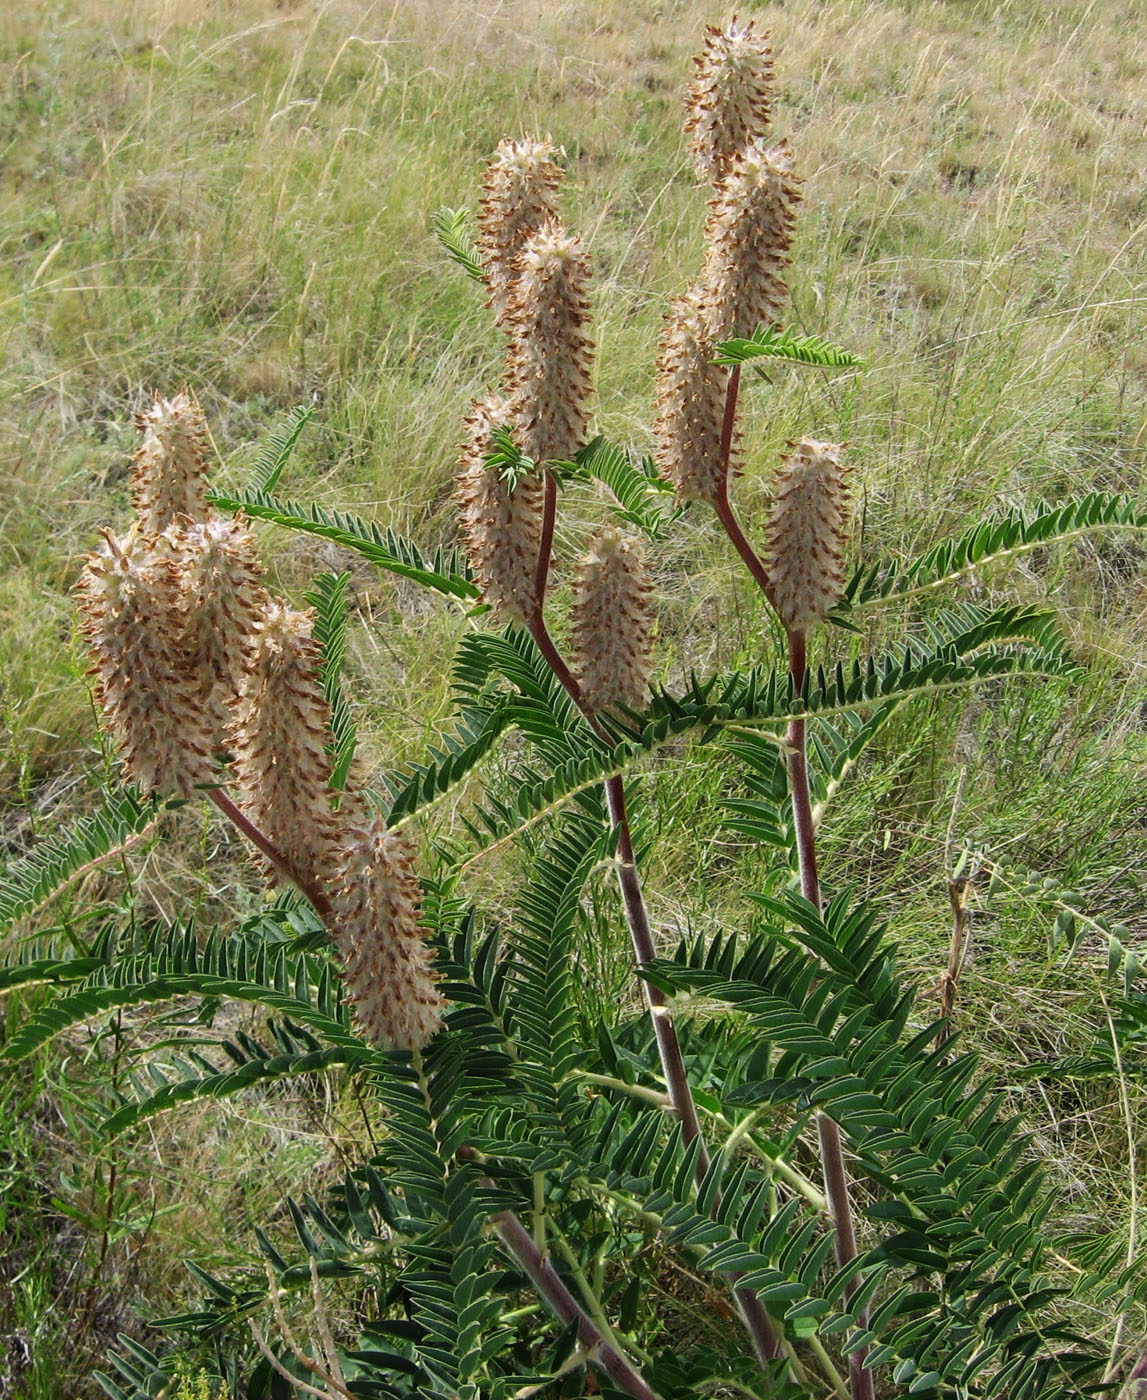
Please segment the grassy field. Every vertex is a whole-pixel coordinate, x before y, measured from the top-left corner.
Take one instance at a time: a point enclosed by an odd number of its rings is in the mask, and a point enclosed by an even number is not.
[[[103,763],[68,592],[100,523],[125,521],[133,410],[185,381],[198,393],[214,435],[217,483],[242,485],[257,442],[299,402],[316,408],[281,489],[286,496],[360,511],[432,545],[454,539],[450,485],[464,408],[497,377],[501,348],[473,286],[445,261],[428,228],[436,207],[474,207],[484,160],[501,136],[549,132],[566,155],[566,220],[585,234],[595,269],[598,429],[648,451],[653,364],[665,302],[695,274],[704,209],[680,137],[680,100],[703,23],[724,16],[688,3],[296,0],[27,0],[0,13],[0,836],[12,854],[82,806]],[[864,373],[822,378],[783,370],[750,394],[738,507],[750,528],[759,519],[780,444],[805,432],[852,444],[859,556],[908,555],[998,507],[1031,506],[1097,487],[1147,498],[1147,12],[1134,0],[792,1],[739,7],[773,31],[778,77],[777,131],[790,137],[806,193],[791,274],[792,323],[863,354]],[[1073,960],[1048,947],[1060,890],[1083,891],[1086,907],[1147,938],[1141,851],[1147,829],[1147,552],[1139,538],[1105,533],[1047,550],[971,590],[1051,601],[1090,677],[1080,686],[1011,687],[904,717],[837,798],[825,843],[835,880],[890,891],[908,964],[934,982],[949,936],[943,853],[947,834],[1049,877],[1055,891],[1011,875],[982,907],[961,1010],[970,1031],[999,1067],[1073,1047],[1077,1008],[1094,1000],[1107,948],[1088,934]],[[336,1161],[355,1109],[336,1098],[234,1102],[88,1159],[74,1078],[115,1082],[120,1042],[150,1028],[126,1023],[97,1042],[69,1045],[0,1095],[0,1342],[0,1398],[91,1394],[87,1371],[114,1334],[189,1297],[178,1260],[190,1252],[207,1265],[251,1245],[245,1221]],[[401,585],[354,566],[356,617],[347,674],[363,726],[366,771],[415,755],[449,714],[440,660],[468,624]],[[659,680],[760,655],[769,625],[709,518],[691,511],[656,564],[661,599]],[[650,880],[661,925],[721,918],[760,870],[716,825],[709,759],[687,753],[656,780],[658,803],[695,814],[695,844],[654,848]],[[1132,1088],[1126,1104],[1099,1093],[1068,1104],[1039,1104],[1041,1143],[1082,1217],[1100,1200],[1110,1228],[1133,1228],[1129,1172],[1146,1148],[1144,1103]],[[170,916],[209,879],[208,910],[255,908],[237,848],[203,815],[129,869],[142,904]],[[276,577],[297,601],[312,573],[346,563],[335,549],[262,531]],[[558,525],[558,560],[570,561],[595,501],[580,494]]]

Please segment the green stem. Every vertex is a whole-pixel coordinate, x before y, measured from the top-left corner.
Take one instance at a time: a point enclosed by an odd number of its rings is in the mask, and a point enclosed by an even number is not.
[[[585,1309],[605,1337],[620,1351],[627,1348],[617,1335],[605,1314],[602,1303],[586,1277],[574,1250],[564,1236],[555,1233],[554,1247],[564,1260],[578,1286]],[[643,1364],[649,1364],[651,1358],[629,1339],[627,1346]]]

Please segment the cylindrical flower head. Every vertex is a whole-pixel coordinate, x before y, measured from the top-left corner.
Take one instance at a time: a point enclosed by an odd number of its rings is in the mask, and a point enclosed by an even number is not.
[[[792,450],[784,461],[774,484],[772,508],[767,531],[767,568],[779,617],[789,631],[804,632],[814,623],[822,622],[844,591],[844,550],[847,521],[847,489],[842,445],[820,442],[806,438],[789,445]]]
[[[647,703],[652,647],[651,588],[641,543],[612,526],[599,531],[577,573],[574,615],[575,672],[585,703],[593,710],[627,709],[642,710]]]
[[[285,603],[272,602],[255,626],[242,688],[234,706],[231,735],[240,805],[302,878],[320,886],[329,872],[331,842],[336,832],[331,808],[328,706],[319,679],[320,653],[312,634],[312,613],[291,610]]]
[[[715,502],[727,488],[721,450],[728,371],[712,363],[715,352],[704,325],[704,314],[695,288],[672,304],[666,318],[657,365],[657,414],[654,426],[657,462],[662,475],[675,486],[679,500],[700,499]]]
[[[592,346],[587,331],[590,316],[587,295],[589,271],[579,238],[567,235],[559,223],[553,220],[524,244],[519,261],[519,275],[511,289],[506,313],[510,342],[507,365],[511,413],[520,450],[537,463],[570,459],[585,442],[589,423],[588,406]]]
[[[388,831],[381,817],[350,828],[346,834],[334,880],[332,933],[344,967],[344,974],[360,1031],[370,1043],[385,1049],[422,1049],[441,1027],[444,998],[437,990],[432,965],[434,954],[419,923],[420,890],[413,869],[413,852],[400,834]]]
[[[467,437],[463,447],[456,496],[463,537],[471,568],[484,601],[491,605],[500,621],[527,622],[535,610],[535,583],[541,542],[543,489],[539,477],[532,473],[517,480],[512,491],[495,467],[488,466],[485,459],[492,449],[491,428],[510,425],[509,405],[497,396],[491,396],[474,403],[466,422]]]
[[[800,194],[798,177],[792,174],[792,159],[786,140],[771,148],[754,142],[738,153],[710,205],[705,233],[706,253],[702,279],[707,329],[715,342],[751,335],[759,324],[775,325],[787,300],[787,289],[782,279],[789,257]]]
[[[198,688],[187,666],[174,565],[168,556],[151,548],[135,527],[121,540],[107,532],[104,548],[88,556],[77,589],[85,636],[91,650],[98,701],[115,738],[128,776],[146,792],[188,797],[195,785],[213,781],[213,733],[201,706]]]
[[[215,517],[203,522],[183,521],[167,530],[164,537],[175,563],[179,590],[178,604],[183,616],[187,664],[198,685],[202,705],[218,741],[230,721],[230,706],[239,692],[246,668],[246,659],[269,601],[261,580],[263,572],[253,537],[242,518]]]
[[[716,184],[724,175],[738,152],[749,142],[767,132],[771,113],[772,54],[767,33],[755,33],[752,20],[739,25],[735,18],[726,30],[707,26],[703,50],[694,60],[696,71],[686,99],[686,130],[699,178]]]
[[[510,287],[518,275],[517,263],[523,244],[556,214],[554,196],[564,174],[554,159],[556,152],[549,138],[539,141],[527,138],[520,141],[506,139],[499,144],[487,169],[479,216],[479,249],[485,266],[492,306],[499,324],[503,322]]]
[[[143,436],[132,465],[132,493],[135,510],[145,536],[161,535],[180,515],[202,521],[208,514],[205,495],[205,479],[207,456],[207,435],[203,414],[194,398],[185,387],[170,401],[157,396],[149,409],[137,415],[134,421]]]

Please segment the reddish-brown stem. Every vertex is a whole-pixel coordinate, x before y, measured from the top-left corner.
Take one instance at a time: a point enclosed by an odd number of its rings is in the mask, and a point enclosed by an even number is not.
[[[544,606],[547,585],[552,553],[556,514],[556,502],[557,490],[555,478],[548,469],[544,474],[543,518],[539,552],[535,575],[534,598],[539,609]]]
[[[205,790],[207,796],[214,804],[271,863],[284,877],[294,883],[306,896],[323,922],[330,922],[332,911],[330,902],[320,888],[300,875],[292,866],[288,859],[258,827],[254,825],[227,794],[221,788],[210,788]]]
[[[656,948],[636,866],[627,814],[623,779],[618,775],[606,780],[607,801],[612,825],[618,832],[618,880],[635,962],[640,966],[656,958]],[[642,984],[653,1025],[664,1078],[672,1107],[681,1122],[684,1141],[688,1143],[701,1136],[700,1122],[675,1027],[664,992],[642,979]],[[728,1274],[756,1355],[762,1364],[781,1356],[779,1339],[755,1291],[736,1288],[738,1274]],[[564,688],[601,738],[603,734],[592,711],[586,706],[575,678],[551,638],[540,605],[530,623],[531,635]],[[699,1183],[709,1166],[709,1156],[702,1140],[697,1161],[696,1175]]]
[[[726,496],[730,470],[741,370],[740,365],[735,365],[732,370],[727,384],[720,450],[721,454],[722,475]]]
[[[656,1395],[630,1361],[608,1341],[579,1305],[545,1255],[540,1251],[529,1233],[513,1213],[506,1211],[492,1217],[492,1225],[503,1246],[531,1281],[540,1297],[563,1324],[576,1322],[579,1341],[591,1360],[603,1370],[614,1384],[637,1400],[659,1400]]]
[[[775,606],[773,589],[764,564],[744,534],[732,510],[729,495],[729,488],[732,444],[740,384],[740,366],[735,366],[727,384],[721,446],[721,483],[719,495],[711,502],[719,520],[752,576],[762,590],[767,600]]]
[[[795,717],[790,721],[788,735],[790,784],[792,796],[793,818],[797,844],[802,893],[820,911],[821,899],[815,845],[815,834],[808,777],[805,721],[803,717]],[[806,671],[806,638],[804,632],[789,632],[790,672],[795,693],[799,695],[804,682]]]
[[[808,778],[805,721],[803,717],[793,717],[788,730],[790,788],[802,894],[820,912],[822,907],[815,844],[815,831]],[[852,1212],[849,1183],[838,1125],[823,1112],[817,1111],[816,1120],[827,1196],[833,1226],[836,1259],[839,1267],[843,1267],[857,1257],[858,1249]],[[866,1365],[868,1348],[864,1347],[849,1353],[849,1386],[852,1400],[875,1400],[873,1375]],[[807,666],[806,636],[802,631],[790,631],[788,635],[790,672],[795,692],[799,694],[804,682]],[[846,1292],[851,1296],[858,1284],[854,1278]],[[865,1311],[858,1320],[861,1328],[866,1327],[867,1315]]]

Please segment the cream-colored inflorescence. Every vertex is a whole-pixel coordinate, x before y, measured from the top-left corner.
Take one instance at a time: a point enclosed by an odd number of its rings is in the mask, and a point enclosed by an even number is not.
[[[293,870],[319,887],[328,871],[335,823],[331,808],[328,706],[319,680],[320,650],[312,635],[312,615],[272,601],[254,628],[242,687],[234,708],[231,741],[235,758],[234,769],[242,809],[286,858]]]
[[[493,395],[474,403],[468,418],[456,493],[462,533],[471,568],[484,601],[490,604],[501,621],[527,622],[535,610],[535,585],[542,533],[542,486],[539,477],[532,473],[518,479],[513,489],[485,459],[492,449],[491,429],[511,423],[509,404]]]
[[[587,435],[592,347],[589,336],[588,265],[578,237],[568,235],[555,219],[524,243],[519,261],[519,275],[510,292],[505,320],[510,338],[507,367],[511,416],[519,449],[539,465],[552,460],[568,460],[583,444]]]
[[[707,330],[715,342],[752,335],[758,325],[771,326],[778,321],[788,293],[783,279],[796,221],[796,207],[801,199],[799,180],[792,172],[792,159],[786,140],[770,148],[760,141],[751,143],[735,157],[710,206],[705,232],[706,252],[702,281]]]
[[[712,363],[716,351],[705,327],[705,314],[696,288],[669,307],[657,365],[657,412],[654,428],[657,461],[662,475],[675,486],[679,500],[699,499],[715,502],[726,489],[726,473],[721,450],[728,371]]]
[[[479,216],[479,249],[485,266],[492,306],[499,324],[504,319],[509,291],[518,274],[518,259],[525,242],[557,215],[554,197],[564,174],[555,159],[556,151],[548,138],[539,141],[527,138],[519,141],[507,139],[500,143],[487,169]]]
[[[261,580],[263,572],[253,537],[242,518],[214,517],[202,522],[180,522],[165,533],[164,540],[175,562],[179,586],[178,603],[183,622],[187,666],[199,690],[201,705],[218,740],[229,723],[231,705],[239,692],[245,672],[247,656],[269,601]]]
[[[136,425],[143,437],[132,464],[132,495],[136,513],[145,536],[159,536],[182,515],[198,522],[206,517],[205,476],[207,468],[207,432],[202,410],[185,387],[170,401],[156,395],[151,407],[136,416]]]
[[[575,674],[586,705],[593,710],[629,709],[642,710],[647,702],[652,650],[651,586],[640,541],[608,526],[595,536],[589,554],[582,560],[577,573],[574,613]]]
[[[715,185],[725,175],[737,154],[752,140],[767,131],[771,113],[772,55],[768,34],[755,32],[752,20],[738,25],[735,18],[726,30],[707,26],[703,50],[694,60],[696,71],[687,96],[685,128],[699,177]]]
[[[156,551],[135,526],[125,537],[118,539],[107,531],[103,548],[87,556],[77,591],[84,633],[92,654],[97,698],[120,751],[126,774],[145,791],[187,798],[195,785],[212,782],[214,736],[209,718],[204,713],[198,686],[188,666],[182,620],[177,605],[178,571],[166,551]]]
[[[777,612],[788,631],[803,632],[824,618],[842,595],[844,583],[843,553],[847,527],[847,489],[842,445],[803,439],[791,446],[773,485],[773,502],[767,532],[767,566]]]
[[[413,867],[413,852],[400,834],[388,831],[381,817],[346,832],[332,889],[332,933],[343,963],[345,979],[360,1030],[368,1042],[386,1049],[422,1049],[440,1028],[445,1000],[436,988],[432,965],[434,955],[420,922],[420,891]]]

